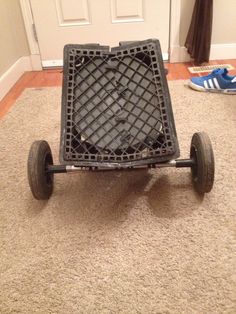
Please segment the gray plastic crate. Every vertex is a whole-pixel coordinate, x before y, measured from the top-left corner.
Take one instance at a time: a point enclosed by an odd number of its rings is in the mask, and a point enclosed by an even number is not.
[[[106,164],[119,163],[121,168],[124,164],[134,166],[141,164],[152,164],[167,161],[179,157],[179,149],[169,93],[159,40],[150,40],[128,43],[111,49],[107,46],[103,46],[91,44],[85,45],[66,45],[64,49],[64,66],[62,100],[61,138],[60,149],[60,163],[81,166],[97,166]]]

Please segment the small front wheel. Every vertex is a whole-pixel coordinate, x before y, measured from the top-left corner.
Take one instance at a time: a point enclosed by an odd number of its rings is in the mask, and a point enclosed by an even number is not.
[[[215,170],[214,155],[212,145],[209,136],[204,132],[200,132],[194,134],[192,138],[190,152],[190,158],[194,160],[194,166],[191,168],[194,187],[199,194],[209,193],[213,187],[214,181],[214,174]]]
[[[38,200],[42,200],[49,199],[52,193],[53,189],[53,180],[54,178],[52,173],[47,173],[47,169],[48,165],[53,165],[53,159],[50,147],[46,141],[41,140],[39,141],[35,141],[31,146],[28,157],[28,162],[27,166],[28,170],[28,179],[30,188],[34,197]]]

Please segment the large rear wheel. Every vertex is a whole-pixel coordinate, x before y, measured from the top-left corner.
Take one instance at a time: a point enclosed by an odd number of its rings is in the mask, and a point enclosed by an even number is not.
[[[209,136],[204,132],[200,132],[194,134],[192,138],[190,152],[190,158],[194,160],[194,165],[191,170],[192,172],[193,183],[196,190],[199,194],[209,193],[212,189],[214,182],[214,176],[215,168],[214,155],[212,145]]]
[[[53,159],[50,147],[46,141],[40,140],[41,141],[36,141],[32,144],[29,152],[28,161],[28,179],[30,188],[33,195],[36,199],[41,200],[49,199],[53,191],[53,180],[54,178],[52,173],[48,173],[47,170],[48,165],[53,165]]]

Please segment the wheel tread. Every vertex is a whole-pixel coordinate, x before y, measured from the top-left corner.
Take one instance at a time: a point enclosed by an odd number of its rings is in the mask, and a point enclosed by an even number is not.
[[[194,146],[197,150],[198,166],[200,170],[198,168],[198,177],[196,181],[194,181],[194,184],[197,191],[202,194],[210,192],[213,186],[215,169],[214,155],[210,139],[208,135],[204,132],[199,132],[194,134],[192,138],[191,147]]]
[[[40,200],[44,200],[50,198],[53,190],[53,175],[52,177],[52,181],[49,185],[47,182],[44,170],[44,157],[48,154],[52,157],[51,150],[49,144],[45,141],[41,140],[39,141],[35,141],[31,146],[28,157],[28,162],[27,166],[28,170],[28,179],[30,188],[33,195],[36,199]]]

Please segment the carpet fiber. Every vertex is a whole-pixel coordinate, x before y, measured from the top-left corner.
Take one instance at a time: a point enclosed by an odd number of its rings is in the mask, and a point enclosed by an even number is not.
[[[55,176],[55,189],[52,198],[47,202],[34,200],[29,190],[26,173],[27,152],[33,140],[40,139],[48,140],[53,150],[54,161],[58,162],[61,88],[26,89],[12,109],[0,122],[0,171],[1,175],[0,234],[0,313],[136,313],[202,313],[235,313],[235,301],[236,265],[235,256],[236,242],[235,238],[236,180],[235,162],[236,150],[236,96],[200,93],[187,89],[183,81],[169,82],[182,157],[187,158],[193,132],[204,130],[209,133],[214,147],[216,163],[216,177],[214,189],[202,199],[193,191],[189,169],[176,169],[144,170],[125,172],[63,174]]]

